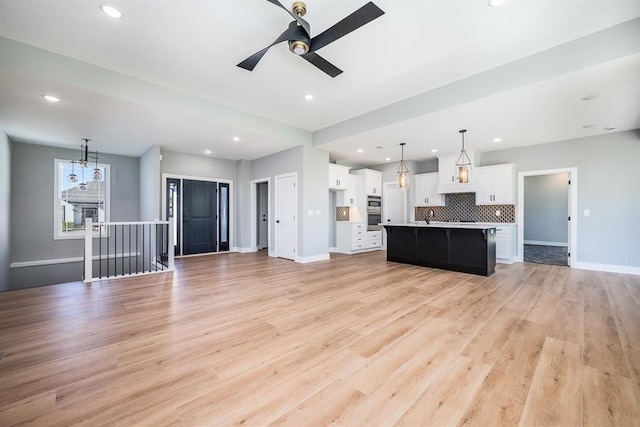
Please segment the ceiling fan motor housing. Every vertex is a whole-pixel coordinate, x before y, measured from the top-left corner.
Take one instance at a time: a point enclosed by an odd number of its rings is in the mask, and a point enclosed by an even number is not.
[[[299,1],[295,1],[292,5],[292,9],[293,13],[300,17],[304,16],[306,13],[306,4],[303,2]]]

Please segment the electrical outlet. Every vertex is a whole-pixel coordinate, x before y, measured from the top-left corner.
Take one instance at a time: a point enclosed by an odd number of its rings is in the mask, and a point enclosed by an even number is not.
[[[501,211],[500,210],[496,210],[495,213],[496,216],[500,216],[501,215]]]

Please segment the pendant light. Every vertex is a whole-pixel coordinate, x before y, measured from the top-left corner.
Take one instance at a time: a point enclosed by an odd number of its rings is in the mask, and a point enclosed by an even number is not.
[[[403,142],[399,144],[402,148],[402,154],[401,159],[397,173],[397,184],[399,188],[406,188],[409,184],[409,171],[404,161],[404,146],[407,144]]]
[[[78,182],[78,177],[75,173],[75,165],[78,164],[78,166],[82,168],[82,180],[78,187],[81,191],[86,191],[88,187],[84,178],[84,170],[88,165],[90,160],[95,160],[95,167],[92,172],[92,177],[94,181],[100,181],[102,178],[102,172],[98,165],[98,151],[89,151],[89,142],[92,140],[87,138],[81,138],[85,142],[81,146],[81,155],[79,160],[71,161],[72,165],[72,173],[67,177],[70,182]]]
[[[466,152],[464,141],[464,135],[466,132],[465,128],[459,131],[462,137],[462,148],[456,164],[458,168],[458,183],[468,183],[469,179],[469,170],[471,166],[471,161]]]

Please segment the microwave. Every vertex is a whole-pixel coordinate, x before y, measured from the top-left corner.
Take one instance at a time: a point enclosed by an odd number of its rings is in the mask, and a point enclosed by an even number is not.
[[[382,206],[382,204],[381,197],[377,196],[368,196],[367,199],[367,210],[380,210]]]

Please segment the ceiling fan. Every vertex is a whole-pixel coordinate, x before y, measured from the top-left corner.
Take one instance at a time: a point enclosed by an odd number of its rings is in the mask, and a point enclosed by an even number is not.
[[[287,9],[277,0],[266,0],[288,12],[294,19],[283,33],[270,45],[240,62],[237,66],[247,70],[252,71],[270,47],[287,40],[290,51],[306,60],[333,78],[343,72],[315,52],[320,49],[377,18],[385,13],[372,2],[369,2],[328,29],[312,38],[309,23],[302,18],[306,12],[306,4],[301,1],[294,1],[291,12]]]

